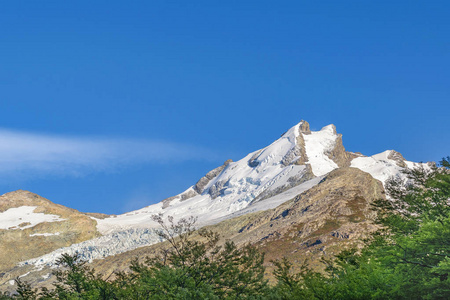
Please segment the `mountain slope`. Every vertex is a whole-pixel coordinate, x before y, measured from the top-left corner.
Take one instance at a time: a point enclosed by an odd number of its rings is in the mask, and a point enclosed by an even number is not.
[[[20,190],[0,196],[0,271],[14,266],[17,262],[22,261],[48,253],[56,249],[94,238],[101,235],[96,228],[96,222],[89,216],[72,209],[59,205],[55,204],[48,200],[30,192]]]

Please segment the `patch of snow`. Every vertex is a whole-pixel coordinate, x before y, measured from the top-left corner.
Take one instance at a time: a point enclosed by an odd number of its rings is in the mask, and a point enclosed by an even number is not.
[[[25,277],[31,273],[29,272],[28,272],[24,274],[19,276],[18,278],[22,278]]]
[[[36,236],[56,236],[60,235],[60,232],[55,232],[57,233],[37,233],[28,235],[31,237]]]
[[[0,229],[21,229],[30,228],[40,223],[47,222],[56,222],[66,220],[57,215],[38,213],[33,213],[37,206],[22,206],[15,208],[10,208],[4,212],[0,213]],[[26,225],[22,226],[18,225],[26,223]]]
[[[351,163],[351,167],[357,168],[372,175],[375,179],[380,180],[383,184],[392,176],[396,176],[401,172],[402,168],[398,166],[395,161],[385,160],[379,160],[373,156],[371,157],[360,157],[353,159]]]
[[[311,132],[311,134],[303,135],[305,142],[305,146],[309,164],[311,164],[312,170],[315,176],[322,176],[330,172],[338,167],[336,163],[331,159],[327,155],[328,152],[332,150],[335,145],[338,135],[335,133],[333,125],[329,125],[324,127],[318,132]]]
[[[427,164],[411,162],[412,161],[405,161],[406,164],[409,169],[413,169],[421,166],[427,167],[425,168],[430,167]]]
[[[376,179],[381,181],[384,185],[390,177],[396,177],[407,178],[402,172],[405,168],[398,166],[396,161],[388,158],[392,150],[388,150],[381,153],[374,155],[370,157],[358,157],[352,160],[351,167],[357,168],[372,175]],[[416,163],[408,161],[404,161],[408,169],[412,169],[416,167],[422,166],[427,167],[426,164]]]

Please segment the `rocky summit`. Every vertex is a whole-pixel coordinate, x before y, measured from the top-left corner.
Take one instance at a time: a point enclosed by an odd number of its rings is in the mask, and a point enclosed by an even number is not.
[[[285,256],[295,262],[308,260],[312,264],[322,258],[333,255],[350,246],[358,246],[362,238],[377,229],[373,222],[375,212],[370,209],[370,203],[377,199],[385,198],[384,183],[392,176],[402,177],[404,168],[413,168],[419,164],[405,160],[400,153],[390,150],[371,156],[345,151],[342,135],[338,134],[334,125],[325,126],[319,131],[312,131],[307,121],[301,121],[268,146],[253,152],[237,161],[226,160],[224,164],[208,172],[184,192],[138,210],[119,215],[86,214],[54,203],[30,192],[22,191],[11,192],[0,197],[0,290],[14,290],[14,278],[20,277],[36,286],[48,284],[52,279],[51,271],[61,254],[77,252],[104,274],[126,268],[131,258],[149,256],[164,242],[157,233],[159,225],[150,218],[157,213],[164,218],[172,217],[176,220],[192,216],[197,217],[197,227],[206,226],[220,233],[223,238],[235,241],[239,245],[251,243],[266,252],[266,265],[271,269],[270,259]]]

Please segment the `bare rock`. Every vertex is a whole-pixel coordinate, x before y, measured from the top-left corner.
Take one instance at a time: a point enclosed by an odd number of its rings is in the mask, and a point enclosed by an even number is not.
[[[257,159],[260,154],[261,154],[262,150],[257,151],[253,156],[252,156],[248,162],[248,166],[254,168],[258,166],[259,165],[259,161]]]
[[[394,160],[398,166],[403,168],[407,167],[405,160],[401,153],[400,153],[396,151],[392,150],[392,152],[391,150],[388,156],[388,159]]]
[[[193,190],[189,190],[187,191],[182,194],[181,195],[181,201],[183,201],[191,198],[199,194],[195,191]]]
[[[212,199],[216,199],[218,197],[223,194],[224,187],[227,185],[228,181],[226,180],[221,180],[223,181],[218,181],[216,182],[210,187],[208,192]]]
[[[230,158],[229,160],[225,161],[223,165],[218,167],[214,169],[209,172],[203,177],[194,185],[194,189],[198,194],[202,194],[204,191],[205,186],[214,178],[220,174],[232,161]]]
[[[308,160],[307,154],[306,153],[305,142],[302,134],[299,134],[296,139],[296,143],[294,147],[290,150],[287,153],[283,158],[281,162],[282,166],[287,166],[292,164],[299,165],[305,165],[305,164]]]
[[[164,209],[170,206],[170,203],[174,200],[178,198],[179,198],[178,194],[177,196],[172,196],[167,198],[163,200],[162,201],[163,204],[162,207]]]
[[[309,123],[306,121],[302,120],[300,123],[299,129],[300,133],[307,134],[311,134],[310,127]]]
[[[339,134],[337,139],[336,140],[335,145],[333,149],[327,153],[327,156],[331,159],[340,167],[348,167],[351,165],[351,161],[359,155],[349,152],[346,151],[342,141],[342,136],[343,135]]]

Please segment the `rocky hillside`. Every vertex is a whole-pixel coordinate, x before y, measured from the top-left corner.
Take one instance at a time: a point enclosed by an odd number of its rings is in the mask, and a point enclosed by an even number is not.
[[[5,270],[13,267],[19,262],[48,253],[56,249],[94,238],[100,235],[96,228],[96,221],[87,215],[61,205],[57,205],[46,199],[30,192],[21,190],[12,192],[0,196],[0,254],[0,270]]]

